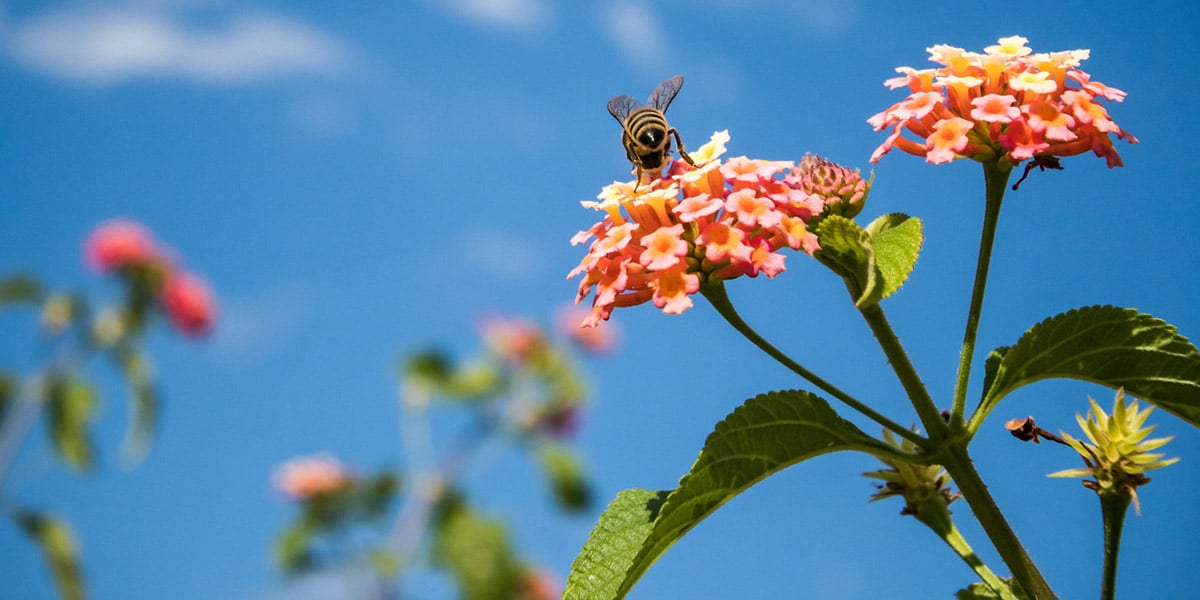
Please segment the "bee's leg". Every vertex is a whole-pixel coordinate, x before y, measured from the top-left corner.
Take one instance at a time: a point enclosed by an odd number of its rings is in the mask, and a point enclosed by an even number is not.
[[[687,153],[680,135],[676,129],[673,128],[669,130],[668,135],[673,135],[676,141],[681,156],[690,166],[696,166],[693,160]]]

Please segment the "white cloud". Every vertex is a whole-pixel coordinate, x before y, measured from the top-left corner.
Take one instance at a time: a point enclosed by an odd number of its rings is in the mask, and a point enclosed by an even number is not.
[[[18,63],[46,74],[83,83],[108,83],[140,77],[170,77],[211,84],[250,83],[291,75],[335,73],[347,67],[348,53],[336,40],[318,30],[280,16],[264,12],[244,13],[232,16],[216,27],[191,26],[178,14],[143,4],[103,8],[95,7],[49,11],[20,22],[9,21],[4,50]]]
[[[434,0],[434,3],[448,10],[459,17],[472,23],[487,28],[520,31],[537,31],[545,28],[551,20],[549,3],[544,0]]]
[[[515,232],[496,229],[479,230],[474,228],[459,234],[460,241],[456,246],[465,250],[460,263],[481,270],[488,275],[507,280],[525,280],[533,277],[540,268],[539,252],[534,241]]]
[[[636,66],[649,72],[657,72],[669,59],[669,49],[663,37],[658,19],[645,4],[625,1],[610,3],[603,9],[602,22],[607,33],[627,61]]]
[[[221,298],[213,342],[221,354],[239,364],[252,365],[259,362],[284,346],[312,312],[312,294],[300,285],[286,285],[282,287],[265,290],[251,297]]]

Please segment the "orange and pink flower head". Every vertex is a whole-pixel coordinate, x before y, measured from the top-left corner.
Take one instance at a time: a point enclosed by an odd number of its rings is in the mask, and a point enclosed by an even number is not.
[[[1109,134],[1136,144],[1137,139],[1119,127],[1104,108],[1104,101],[1122,102],[1126,93],[1096,81],[1077,67],[1090,56],[1088,49],[1035,54],[1027,45],[1028,39],[1018,36],[1003,38],[980,54],[945,45],[929,47],[930,59],[941,67],[918,70],[910,67],[897,67],[898,76],[884,82],[890,89],[907,88],[910,94],[903,100],[867,120],[878,131],[891,130],[887,138],[870,157],[873,164],[895,147],[939,165],[961,157],[987,161],[1001,156],[1014,163],[1038,157],[1064,157],[1090,152],[1105,159],[1109,168],[1123,165]]]
[[[583,324],[593,326],[609,318],[614,308],[651,302],[667,314],[679,314],[693,306],[691,296],[701,290],[701,284],[763,273],[770,278],[785,270],[783,249],[801,250],[811,255],[819,249],[815,228],[816,220],[829,213],[852,217],[860,211],[871,184],[857,172],[810,155],[798,162],[753,159],[742,156],[721,160],[730,137],[726,131],[716,132],[708,143],[690,154],[695,166],[676,159],[662,178],[654,174],[641,182],[616,182],[602,189],[597,201],[582,201],[584,207],[603,212],[603,219],[572,238],[572,245],[589,243],[588,253],[567,278],[582,275],[576,303],[593,294],[592,309]]]

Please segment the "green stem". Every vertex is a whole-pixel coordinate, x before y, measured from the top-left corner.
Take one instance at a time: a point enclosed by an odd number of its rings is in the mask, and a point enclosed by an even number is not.
[[[756,346],[781,364],[835,398],[889,430],[919,446],[924,446],[927,442],[914,432],[892,421],[800,365],[768,342],[746,323],[734,309],[722,282],[702,284],[700,291],[725,319],[738,331]]]
[[[967,452],[965,445],[961,442],[948,444],[937,457],[958,487],[960,492],[1003,560],[1012,572],[1013,576],[1030,598],[1045,600],[1057,598],[1027,553],[991,496]]]
[[[1100,493],[1104,533],[1104,549],[1102,591],[1101,600],[1114,600],[1116,591],[1117,564],[1122,530],[1125,517],[1132,498],[1131,494],[1118,492]]]
[[[946,424],[897,337],[879,304],[872,304],[864,308],[860,308],[860,312],[870,327],[907,394],[927,433],[932,440],[944,439],[947,432]]]
[[[913,511],[914,517],[928,527],[944,541],[981,579],[989,587],[1003,600],[1017,600],[1009,585],[994,574],[976,554],[954,524],[945,501],[940,496],[923,503]]]
[[[1000,210],[1013,165],[1003,157],[993,162],[983,162],[986,190],[985,211],[975,277],[961,352],[956,382],[952,413],[956,421],[965,415],[965,403],[968,383],[972,365],[979,323],[990,264],[990,259],[995,237]]]

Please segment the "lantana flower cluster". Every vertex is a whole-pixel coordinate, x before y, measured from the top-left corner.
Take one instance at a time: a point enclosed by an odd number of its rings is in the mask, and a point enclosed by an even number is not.
[[[667,314],[679,314],[693,306],[691,296],[700,290],[702,282],[765,274],[770,278],[785,270],[783,249],[801,250],[810,255],[820,249],[815,231],[816,219],[832,213],[852,217],[861,210],[870,186],[859,173],[811,155],[798,162],[751,159],[743,156],[720,160],[729,139],[728,131],[715,132],[709,142],[690,155],[695,165],[676,159],[664,177],[652,177],[646,182],[615,182],[602,190],[597,202],[585,201],[582,206],[605,212],[605,218],[572,238],[573,246],[591,241],[587,255],[567,278],[583,275],[576,300],[577,304],[594,291],[592,310],[583,323],[591,327],[609,318],[614,308],[651,302]]]
[[[153,292],[159,305],[174,327],[186,335],[195,336],[206,334],[212,327],[216,309],[215,299],[206,282],[200,277],[181,269],[169,250],[161,246],[141,224],[127,220],[112,220],[101,224],[93,231],[85,243],[84,258],[90,267],[101,273],[116,273]]]
[[[1101,101],[1122,102],[1127,93],[1094,80],[1077,66],[1091,54],[1087,49],[1034,54],[1023,36],[1004,37],[981,54],[946,45],[929,47],[930,59],[942,67],[918,70],[910,67],[897,67],[900,76],[884,82],[891,89],[908,87],[910,96],[867,120],[878,131],[891,128],[890,135],[871,157],[872,164],[895,147],[933,163],[945,163],[964,157],[982,161],[1002,155],[1014,163],[1037,157],[1066,157],[1091,151],[1105,159],[1109,168],[1123,165],[1109,135],[1137,144],[1137,139],[1119,127],[1111,118]],[[919,139],[914,141],[901,135],[906,129]]]

